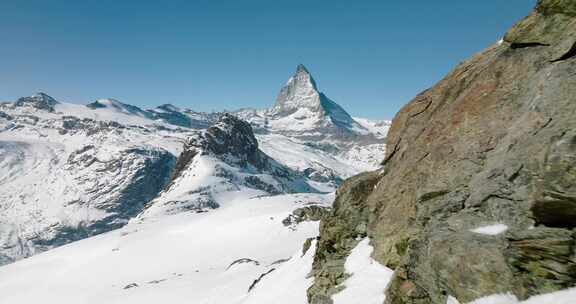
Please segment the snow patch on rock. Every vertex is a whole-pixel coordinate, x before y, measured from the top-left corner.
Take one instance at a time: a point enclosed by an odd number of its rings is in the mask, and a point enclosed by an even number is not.
[[[394,271],[382,265],[370,257],[373,251],[368,238],[364,238],[352,251],[345,262],[345,271],[351,275],[344,283],[345,289],[336,294],[332,298],[335,304],[379,304],[384,302],[385,298],[385,290],[387,286],[392,278]]]
[[[507,231],[508,227],[507,225],[498,223],[500,224],[496,224],[479,227],[471,230],[471,232],[478,233],[476,234],[493,235],[498,235],[506,231]]]

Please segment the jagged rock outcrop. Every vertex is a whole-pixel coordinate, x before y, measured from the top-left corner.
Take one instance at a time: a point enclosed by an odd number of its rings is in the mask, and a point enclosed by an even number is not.
[[[388,147],[381,176],[373,189],[368,189],[365,202],[368,213],[366,233],[374,246],[373,258],[396,272],[387,290],[386,304],[431,303],[445,304],[449,294],[464,303],[486,295],[509,292],[522,299],[576,285],[576,258],[575,254],[576,200],[576,88],[574,46],[576,39],[576,8],[573,1],[540,0],[534,12],[510,30],[503,42],[491,47],[460,65],[435,86],[421,93],[396,115],[387,139]],[[341,276],[341,256],[348,253],[350,246],[323,247],[322,243],[349,238],[347,229],[335,234],[324,228],[321,232],[315,268],[327,270],[315,272],[315,283],[309,290],[310,303],[331,303],[327,295],[339,285]],[[341,190],[333,212],[336,216],[358,203]],[[352,214],[325,220],[321,226],[347,227]],[[496,225],[505,229],[486,233],[476,228]],[[340,257],[331,260],[326,255]],[[358,189],[366,188],[360,183]]]
[[[283,193],[306,192],[319,192],[311,186],[304,175],[281,164],[264,153],[259,148],[250,124],[226,112],[208,129],[191,134],[177,160],[170,185],[164,190],[158,198],[149,203],[149,208],[139,217],[143,218],[158,214],[172,214],[190,211],[200,213],[215,209],[231,200],[227,199],[223,202],[218,198],[225,197],[223,193],[236,193],[230,196],[242,195],[242,192],[249,192],[255,195],[275,195]]]
[[[296,209],[287,217],[282,221],[284,225],[293,229],[300,223],[310,221],[310,222],[319,221],[329,215],[331,209],[328,207],[312,204],[311,205],[303,207]]]
[[[183,169],[197,153],[201,153],[215,155],[224,161],[233,165],[238,165],[244,167],[250,165],[260,170],[270,169],[272,160],[258,149],[258,143],[251,128],[250,124],[228,113],[221,115],[220,119],[211,126],[204,132],[197,133],[189,139],[183,152],[176,166],[177,172]]]

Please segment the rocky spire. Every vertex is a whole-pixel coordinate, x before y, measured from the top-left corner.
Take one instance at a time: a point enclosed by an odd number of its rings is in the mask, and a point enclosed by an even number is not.
[[[320,120],[328,119],[335,125],[345,128],[349,128],[355,123],[351,116],[341,107],[318,90],[316,83],[307,68],[303,65],[299,64],[294,75],[290,77],[288,81],[280,91],[274,107],[270,109],[269,113],[274,117],[282,117],[291,115],[301,109],[307,109],[307,112],[300,114],[313,116]]]
[[[267,159],[259,149],[258,144],[250,124],[230,114],[225,113],[211,126],[204,132],[195,136],[191,137],[185,149],[191,155],[190,159],[196,154],[201,152],[208,153],[220,158],[225,161],[231,162],[235,165],[245,166],[249,164],[259,169],[263,169],[267,167]]]
[[[320,110],[320,99],[316,84],[313,78],[304,65],[299,64],[294,75],[290,77],[287,83],[282,88],[276,100],[275,106],[271,109],[271,113],[275,115],[288,115],[293,113],[300,108],[308,108],[316,112],[316,111]]]

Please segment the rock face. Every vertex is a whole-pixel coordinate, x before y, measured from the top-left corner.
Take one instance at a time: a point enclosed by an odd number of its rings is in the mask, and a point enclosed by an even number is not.
[[[178,132],[168,133],[156,130],[153,126],[129,126],[119,122],[81,118],[61,113],[71,106],[59,102],[45,94],[40,93],[34,96],[21,98],[16,102],[1,105],[0,122],[0,266],[77,240],[121,227],[143,210],[146,203],[154,199],[170,180],[181,138],[187,136]],[[85,112],[71,111],[77,115],[94,111],[81,105],[76,108]]]
[[[177,163],[176,168],[177,172],[183,170],[190,162],[194,156],[199,154],[212,155],[217,157],[228,164],[243,167],[252,166],[256,169],[261,170],[265,170],[270,169],[272,160],[259,150],[257,141],[251,128],[250,124],[230,114],[223,114],[218,121],[203,132],[196,134],[189,139],[184,150]]]
[[[361,195],[349,196],[355,189],[341,188],[331,218],[323,221],[315,265],[315,283],[309,290],[310,303],[332,303],[329,297],[342,281],[342,257],[347,255],[353,241],[349,229],[365,220],[367,225],[365,233],[371,238],[374,249],[373,258],[396,272],[387,290],[386,303],[445,303],[449,294],[464,303],[486,295],[510,292],[523,299],[533,295],[554,291],[576,285],[575,232],[576,223],[576,85],[575,71],[576,9],[573,1],[541,0],[533,13],[515,26],[506,34],[504,42],[489,48],[460,65],[435,86],[421,93],[401,110],[395,118],[387,139],[388,148],[382,169],[372,189],[355,178],[349,182]],[[480,228],[495,225],[505,228],[495,232]],[[369,210],[361,221],[357,210]],[[359,202],[355,197],[366,197]]]
[[[93,145],[88,145],[71,153],[64,160],[57,147],[24,142],[0,140],[0,159],[9,162],[1,164],[4,172],[0,181],[3,191],[0,195],[2,215],[0,219],[0,245],[2,249],[0,253],[0,265],[7,263],[75,241],[121,227],[143,210],[146,203],[154,198],[168,182],[175,159],[173,155],[164,150],[145,147],[124,149],[113,155],[108,159],[103,159],[98,155],[102,149]],[[35,202],[31,207],[27,202]]]
[[[313,285],[308,289],[308,303],[332,303],[331,296],[342,289],[340,285],[349,276],[345,273],[344,266],[347,257],[355,246],[367,235],[367,226],[369,209],[367,208],[366,199],[379,179],[379,172],[367,172],[346,180],[338,189],[332,212],[321,220],[320,235],[313,264],[312,274],[315,278]]]
[[[277,98],[275,106],[270,110],[270,114],[282,116],[291,114],[302,108],[306,108],[316,112],[321,110],[321,105],[317,88],[316,83],[306,68],[301,64],[297,66],[296,73],[288,81],[285,86],[281,89]]]

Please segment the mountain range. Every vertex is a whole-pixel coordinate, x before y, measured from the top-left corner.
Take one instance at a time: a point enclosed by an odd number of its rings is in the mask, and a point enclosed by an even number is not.
[[[343,179],[378,166],[384,152],[383,140],[390,122],[354,119],[338,105],[319,92],[311,75],[304,66],[299,65],[295,73],[281,90],[274,107],[264,110],[241,110],[229,113],[202,113],[165,104],[152,109],[144,109],[112,99],[101,99],[86,105],[62,103],[43,92],[0,105],[0,225],[0,263],[5,264],[74,241],[121,227],[137,216],[153,213],[199,212],[217,208],[222,204],[220,197],[228,193],[239,195],[277,195],[283,193],[325,193],[333,191]]]
[[[498,42],[461,63],[434,86],[418,94],[397,113],[391,124],[353,117],[321,92],[307,69],[300,65],[282,88],[272,108],[246,109],[223,113],[201,113],[165,105],[148,111],[107,98],[87,105],[64,104],[42,93],[0,105],[0,261],[0,303],[92,303],[143,304],[150,303],[271,304],[576,304],[576,69],[576,2],[571,0],[538,0],[534,11],[516,24]]]

